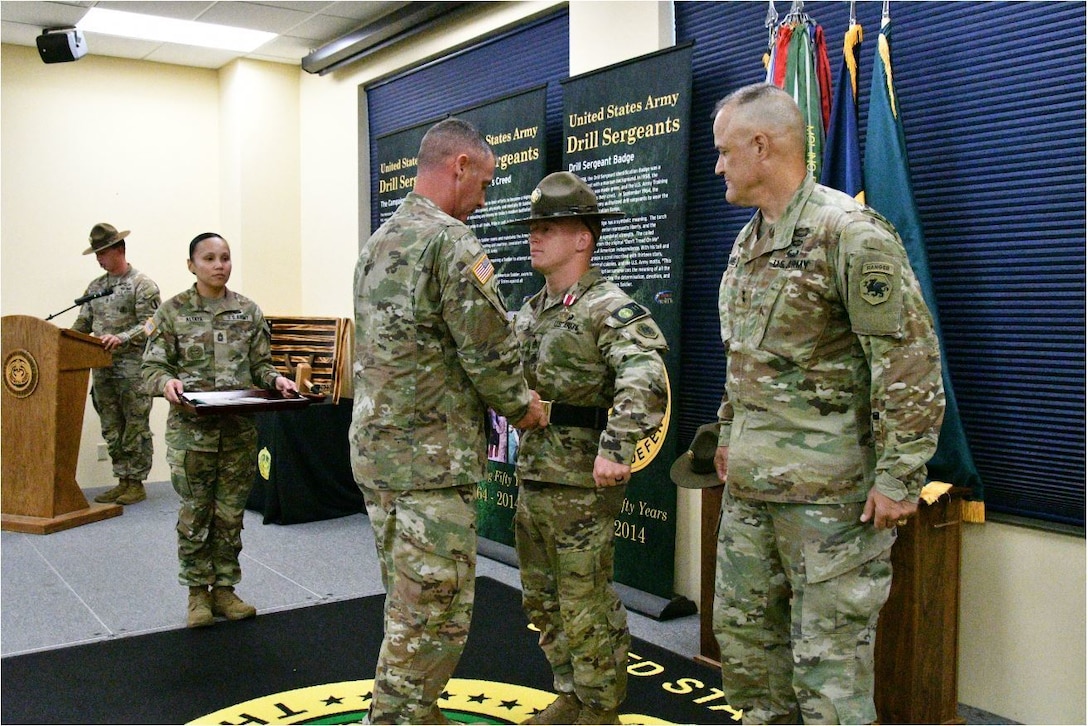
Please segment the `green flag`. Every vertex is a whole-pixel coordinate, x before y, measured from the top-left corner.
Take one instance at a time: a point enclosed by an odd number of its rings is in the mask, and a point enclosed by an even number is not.
[[[937,450],[928,465],[930,479],[972,489],[971,499],[979,503],[966,509],[965,519],[982,522],[983,484],[975,466],[960,417],[949,373],[921,223],[913,192],[904,134],[892,75],[890,18],[885,17],[882,24],[873,70],[864,162],[865,197],[868,204],[892,222],[900,235],[932,316],[941,345],[946,407]]]

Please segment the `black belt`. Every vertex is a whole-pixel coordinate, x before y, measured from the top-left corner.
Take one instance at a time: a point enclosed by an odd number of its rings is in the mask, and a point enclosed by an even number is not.
[[[588,428],[600,431],[607,427],[609,409],[600,407],[580,406],[550,402],[543,402],[547,409],[550,405],[549,421],[550,425]]]

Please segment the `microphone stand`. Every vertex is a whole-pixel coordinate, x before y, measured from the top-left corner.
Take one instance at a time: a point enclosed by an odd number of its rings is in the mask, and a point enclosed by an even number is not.
[[[45,321],[49,321],[58,316],[79,305],[79,303],[76,303],[62,310],[52,314],[45,318]]]
[[[74,301],[74,304],[56,313],[50,315],[44,320],[48,321],[75,307],[82,305],[92,300],[107,296],[112,294],[115,288],[113,285],[98,292],[85,295],[78,298]]]

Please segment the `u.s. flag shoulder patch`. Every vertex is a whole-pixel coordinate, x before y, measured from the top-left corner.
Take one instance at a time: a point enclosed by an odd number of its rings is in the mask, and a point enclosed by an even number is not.
[[[143,326],[143,331],[147,337],[151,337],[155,331],[156,327],[154,317],[149,317],[145,322]]]
[[[472,265],[472,272],[480,284],[487,284],[494,275],[494,268],[486,253],[480,256]]]

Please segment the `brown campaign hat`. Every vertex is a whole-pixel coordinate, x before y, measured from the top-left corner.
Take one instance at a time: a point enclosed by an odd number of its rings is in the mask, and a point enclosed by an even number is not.
[[[714,458],[718,444],[720,425],[716,422],[699,426],[689,449],[676,460],[670,469],[670,477],[677,486],[690,489],[698,489],[716,486],[722,483],[718,478],[714,463]]]
[[[99,223],[94,226],[91,231],[89,237],[90,247],[83,252],[84,255],[92,254],[121,242],[130,234],[129,230],[120,232],[113,226],[107,223]]]
[[[584,218],[603,219],[624,217],[624,213],[617,211],[599,211],[596,195],[582,179],[570,172],[561,171],[550,174],[542,179],[530,196],[531,211],[529,217],[511,221],[506,224],[513,225],[527,225],[535,221],[564,218]]]

